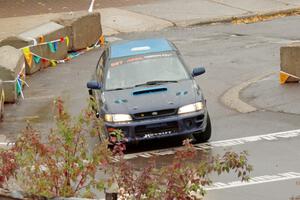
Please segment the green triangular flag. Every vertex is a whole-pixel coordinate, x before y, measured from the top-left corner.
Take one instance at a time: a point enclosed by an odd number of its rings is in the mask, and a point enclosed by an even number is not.
[[[56,49],[51,41],[50,43],[49,41],[48,45],[49,47],[51,52],[54,53],[56,52]]]
[[[36,64],[40,64],[39,63],[41,59],[41,57],[35,55],[34,54],[33,59]]]
[[[20,95],[22,90],[21,85],[20,81],[21,82],[18,78],[16,81],[16,89],[17,95]]]

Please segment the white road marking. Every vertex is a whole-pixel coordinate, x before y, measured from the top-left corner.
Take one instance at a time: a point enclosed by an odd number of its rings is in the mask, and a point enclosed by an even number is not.
[[[204,143],[194,145],[195,148],[199,150],[205,150],[212,149],[216,147],[227,147],[246,144],[247,143],[249,143],[261,141],[276,141],[280,139],[284,139],[293,138],[300,136],[300,129],[296,129],[298,130],[294,130],[281,132],[267,134],[252,136],[250,136],[239,138],[224,140],[219,141],[215,141]],[[130,160],[128,159],[133,159],[138,157],[147,158],[154,156],[158,156],[169,155],[175,154],[176,150],[181,148],[183,147],[179,147],[179,148],[161,150],[157,150],[146,152],[127,154],[125,155],[125,159]]]
[[[224,140],[218,141],[214,141],[206,143],[198,144],[194,145],[195,148],[199,150],[203,150],[212,149],[216,147],[228,147],[232,146],[241,145],[248,143],[256,142],[261,141],[276,141],[280,139],[284,139],[293,138],[300,136],[300,128],[295,130],[273,133],[261,135],[251,136],[239,138]],[[149,158],[155,156],[159,156],[170,155],[175,154],[176,150],[181,148],[183,147],[179,147],[179,148],[168,149],[162,150],[157,150],[145,152],[129,154],[125,154],[124,159],[128,160],[138,158]],[[10,145],[12,145],[15,143],[10,143],[1,142],[0,147],[6,147]],[[116,161],[118,160],[116,157]]]
[[[47,95],[45,96],[37,96],[27,97],[26,100],[30,100],[30,101],[34,100],[49,99],[53,99],[53,100],[57,97],[53,95]]]
[[[121,38],[112,36],[108,36],[110,37],[105,37],[105,41],[109,42],[113,42],[123,40]]]
[[[91,13],[93,12],[93,9],[95,0],[92,0],[89,7],[88,12]]]
[[[287,180],[296,179],[300,178],[300,173],[294,172],[288,172],[286,173],[282,173],[274,175],[266,175],[252,178],[247,182],[235,181],[227,183],[217,182],[213,183],[212,185],[208,187],[204,187],[205,190],[208,191],[224,189],[231,188],[246,186],[252,185],[259,184],[274,182],[283,181]],[[103,198],[99,199],[102,200],[106,200]]]
[[[206,191],[223,189],[239,187],[252,185],[259,184],[274,182],[283,181],[294,179],[300,179],[300,173],[296,172],[289,172],[285,173],[281,173],[274,175],[267,175],[255,177],[251,178],[248,182],[236,181],[231,182],[227,183],[217,182],[214,183],[210,186],[205,187],[205,189]]]
[[[300,129],[295,130],[275,133],[261,135],[251,136],[233,139],[218,141],[214,141],[209,143],[199,144],[193,145],[197,148],[204,149],[211,149],[214,147],[225,147],[239,145],[247,143],[255,142],[260,141],[264,141],[262,140],[269,141],[273,141],[284,138],[291,138],[300,136]]]

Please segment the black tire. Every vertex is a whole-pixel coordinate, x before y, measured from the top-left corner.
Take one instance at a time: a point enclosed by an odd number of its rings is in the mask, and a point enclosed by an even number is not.
[[[207,116],[207,123],[206,128],[204,132],[198,132],[193,134],[193,136],[196,140],[197,143],[205,142],[209,140],[211,136],[212,127],[211,126],[211,121],[208,113]]]

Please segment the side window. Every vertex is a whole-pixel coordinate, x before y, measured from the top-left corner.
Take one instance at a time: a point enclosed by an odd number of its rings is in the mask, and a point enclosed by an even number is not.
[[[97,79],[101,81],[101,82],[103,81],[104,69],[106,57],[106,51],[104,51],[101,56],[98,62],[96,73]]]
[[[99,63],[97,67],[97,73],[96,71],[97,79],[99,79],[101,82],[103,79],[103,72],[104,64],[103,66],[104,62],[103,55],[100,59]]]

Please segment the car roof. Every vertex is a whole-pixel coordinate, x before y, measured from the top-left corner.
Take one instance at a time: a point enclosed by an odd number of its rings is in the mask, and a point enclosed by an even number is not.
[[[151,53],[156,53],[176,50],[173,46],[167,39],[161,38],[152,38],[154,39],[149,39],[133,40],[117,42],[110,45],[110,58],[117,58],[131,56],[146,54]]]

